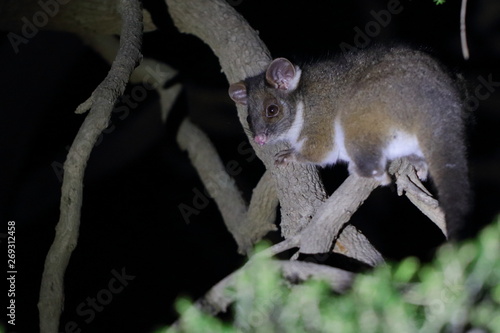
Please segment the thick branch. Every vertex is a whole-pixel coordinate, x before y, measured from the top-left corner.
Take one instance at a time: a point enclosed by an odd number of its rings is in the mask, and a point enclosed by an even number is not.
[[[325,253],[330,252],[336,238],[344,224],[348,222],[351,217],[379,184],[377,181],[371,178],[365,178],[354,175],[350,175],[344,182],[323,204],[317,211],[312,221],[301,234],[301,252],[313,254],[316,253]]]
[[[209,45],[219,59],[223,71],[230,82],[235,82],[243,78],[260,73],[268,65],[270,58],[268,49],[259,38],[257,32],[253,30],[243,18],[229,5],[225,1],[217,0],[166,0],[169,11],[176,25],[181,32],[193,34]]]
[[[338,237],[334,247],[333,252],[339,253],[365,263],[371,266],[376,266],[384,262],[383,256],[373,246],[360,230],[350,224],[346,226]]]
[[[45,333],[53,333],[58,332],[59,319],[63,307],[64,297],[63,284],[65,271],[69,261],[71,254],[77,243],[80,220],[80,212],[82,203],[83,181],[84,170],[93,146],[101,133],[107,126],[115,101],[124,91],[128,79],[136,64],[141,58],[140,49],[142,34],[142,13],[139,1],[120,0],[120,8],[123,24],[119,53],[107,77],[96,89],[92,95],[91,102],[86,104],[91,110],[80,128],[70,149],[64,165],[64,174],[60,207],[60,218],[56,228],[55,239],[47,255],[42,279],[38,306],[40,314],[40,332]]]

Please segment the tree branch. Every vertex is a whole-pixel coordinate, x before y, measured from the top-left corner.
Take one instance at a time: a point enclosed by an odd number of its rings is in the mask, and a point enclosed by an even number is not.
[[[236,240],[240,247],[245,235],[241,233],[241,224],[245,222],[246,205],[233,179],[228,174],[215,148],[208,137],[196,126],[187,119],[185,119],[180,126],[177,136],[177,140],[180,147],[188,152],[191,161],[210,195],[216,202],[223,217],[225,223],[228,229]]]
[[[469,52],[467,40],[466,29],[466,18],[467,0],[462,0],[461,6],[460,21],[460,29],[461,43],[462,53],[465,60],[469,60]]]
[[[418,177],[412,164],[405,158],[393,161],[389,168],[389,173],[396,175],[396,184],[398,188],[398,195],[402,195],[404,193],[412,203],[438,227],[447,238],[447,231],[445,217],[443,212],[439,205],[439,202],[435,199],[432,196],[423,185]]]
[[[85,102],[85,107],[91,107],[90,111],[78,132],[70,149],[64,165],[64,174],[60,207],[60,218],[56,228],[55,238],[46,258],[44,270],[42,277],[38,307],[39,311],[40,329],[41,333],[53,333],[58,332],[59,321],[64,301],[64,274],[72,252],[76,246],[79,228],[82,199],[84,170],[93,146],[101,133],[107,126],[116,99],[123,93],[131,73],[141,57],[140,50],[142,34],[142,13],[139,1],[120,0],[119,9],[123,22],[119,53],[114,62],[108,75],[93,93],[90,99]]]
[[[276,191],[276,188],[273,182],[271,173],[266,171],[253,191],[250,203],[248,209],[245,223],[241,226],[242,230],[241,233],[245,235],[241,248],[239,249],[240,253],[247,254],[251,250],[253,245],[265,236],[268,232],[277,230],[276,223],[275,225],[277,209],[279,203]]]
[[[383,256],[378,252],[360,230],[349,223],[342,231],[338,237],[334,247],[333,252],[339,253],[365,263],[371,266],[376,266],[384,262]]]
[[[335,238],[338,236],[343,226],[349,221],[351,217],[379,184],[377,181],[371,178],[365,178],[354,175],[350,175],[344,182],[319,208],[311,222],[301,234],[301,243],[300,252],[309,254],[330,252],[334,243]]]

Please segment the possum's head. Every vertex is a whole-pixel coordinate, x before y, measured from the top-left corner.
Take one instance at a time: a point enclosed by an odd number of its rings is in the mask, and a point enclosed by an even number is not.
[[[233,84],[229,88],[229,95],[236,103],[248,106],[248,114],[247,121],[255,142],[260,145],[277,141],[289,130],[293,123],[295,117],[296,105],[294,93],[299,83],[301,74],[301,70],[285,58],[278,58],[273,60],[264,73]]]

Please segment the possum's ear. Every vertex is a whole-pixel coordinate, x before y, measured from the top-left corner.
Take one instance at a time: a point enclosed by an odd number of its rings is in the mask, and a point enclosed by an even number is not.
[[[233,101],[237,103],[242,105],[246,105],[247,103],[248,98],[246,86],[244,82],[242,81],[235,83],[231,84],[228,90],[229,95]]]
[[[271,62],[266,72],[266,80],[269,85],[274,88],[290,92],[296,89],[300,80],[301,72],[298,66],[293,65],[290,61],[284,58],[277,58]]]

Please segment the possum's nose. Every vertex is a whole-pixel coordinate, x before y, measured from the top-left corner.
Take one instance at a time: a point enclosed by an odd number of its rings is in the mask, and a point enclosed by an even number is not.
[[[254,137],[254,141],[258,144],[260,145],[264,145],[267,141],[267,136],[264,134],[259,134]]]

